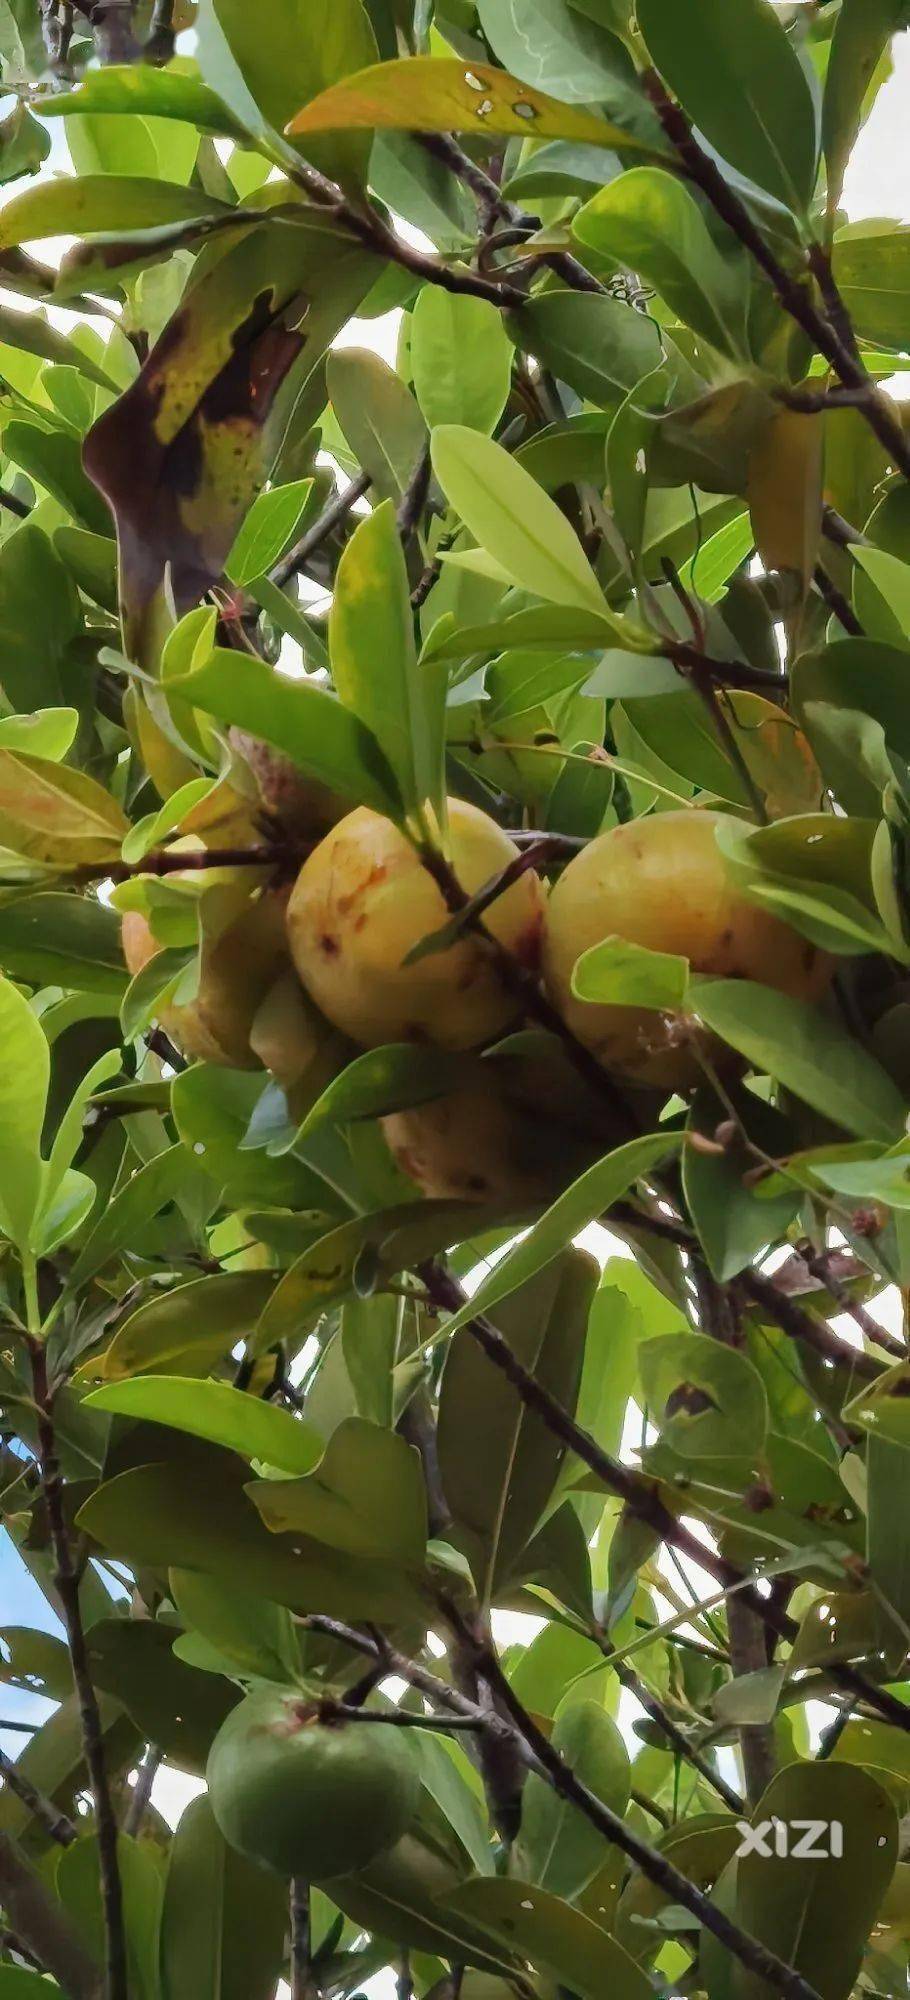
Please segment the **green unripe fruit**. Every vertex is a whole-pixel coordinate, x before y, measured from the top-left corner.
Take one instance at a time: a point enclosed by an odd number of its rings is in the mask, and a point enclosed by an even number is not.
[[[417,1766],[402,1732],[379,1725],[320,1721],[317,1709],[299,1694],[266,1690],[249,1695],[234,1708],[215,1737],[206,1774],[211,1805],[221,1832],[232,1847],[280,1874],[318,1881],[360,1869],[401,1838],[414,1816],[421,1786]]]

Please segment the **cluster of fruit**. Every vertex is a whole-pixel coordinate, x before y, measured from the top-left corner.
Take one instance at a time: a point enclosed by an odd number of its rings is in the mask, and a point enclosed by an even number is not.
[[[318,839],[290,889],[263,888],[203,951],[201,981],[192,1003],[161,1007],[160,1021],[175,1045],[192,1058],[244,1068],[266,1064],[296,1106],[341,1067],[351,1048],[414,1041],[450,1051],[479,1051],[513,1025],[522,1003],[484,939],[468,929],[447,947],[413,958],[414,948],[448,921],[443,894],[410,842],[391,821],[364,807],[343,814],[327,792],[316,795],[268,752],[269,802],[286,824],[302,825]],[[784,921],[747,900],[729,876],[715,836],[723,815],[694,807],[636,820],[596,836],[566,867],[549,893],[532,868],[517,876],[485,910],[484,927],[544,988],[573,1035],[627,1086],[667,1092],[688,1089],[698,1077],[691,1022],[643,1007],[585,1002],[571,988],[579,955],[609,936],[686,959],[695,972],[760,980],[796,998],[817,999],[831,974],[828,960]],[[403,1170],[430,1196],[531,1202],[547,1197],[605,1147],[604,1115],[561,1054],[508,1052],[466,1065],[460,1089],[385,1120],[386,1139]],[[471,897],[516,860],[518,850],[508,834],[476,805],[449,800],[449,846],[453,875]],[[133,910],[124,917],[123,942],[128,966],[136,974],[160,947],[144,915]],[[538,1142],[542,1119],[548,1128],[546,1159]]]

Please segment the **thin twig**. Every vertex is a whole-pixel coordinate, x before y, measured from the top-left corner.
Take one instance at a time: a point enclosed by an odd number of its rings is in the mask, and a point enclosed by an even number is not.
[[[900,422],[860,360],[849,321],[838,293],[836,304],[830,267],[823,275],[817,256],[810,253],[809,266],[822,289],[829,317],[817,307],[807,283],[788,272],[768,244],[742,200],[715,161],[700,147],[682,107],[671,98],[656,70],[645,71],[641,79],[683,169],[766,276],[783,308],[831,365],[844,387],[862,392],[856,406],[877,437],[892,463],[910,479],[910,447]]]
[[[129,1835],[136,1835],[140,1830],[150,1803],[154,1782],[162,1761],[162,1752],[150,1744],[139,1768],[123,1821],[123,1833]]]
[[[310,557],[347,517],[357,503],[368,491],[372,482],[369,474],[362,472],[328,504],[319,517],[274,567],[270,573],[270,581],[281,589],[303,568]]]
[[[883,1371],[880,1363],[871,1356],[839,1339],[825,1321],[818,1319],[780,1291],[772,1279],[754,1270],[741,1273],[737,1283],[750,1299],[772,1318],[777,1326],[790,1338],[814,1350],[825,1361],[841,1368],[847,1368],[863,1379],[873,1381],[879,1379]]]
[[[819,562],[815,567],[813,578],[816,588],[829,610],[849,635],[860,637],[865,636],[863,627],[855,612],[844,594],[831,577],[823,565]]]
[[[63,1846],[68,1846],[78,1837],[77,1828],[65,1813],[35,1786],[16,1761],[0,1750],[0,1775],[9,1791],[15,1795],[39,1823],[52,1840]]]
[[[621,1683],[636,1699],[676,1753],[685,1759],[712,1788],[734,1814],[742,1815],[745,1803],[709,1761],[696,1748],[637,1673],[622,1660],[610,1658]]]
[[[90,1669],[80,1601],[78,1576],[73,1561],[63,1499],[63,1487],[57,1452],[45,1347],[40,1337],[29,1338],[34,1403],[37,1410],[38,1456],[55,1567],[55,1582],[69,1648],[73,1680],[79,1708],[83,1746],[95,1812],[106,1945],[106,2000],[129,2000],[126,1949],[117,1841],[117,1828],[108,1779],[100,1714]]]
[[[710,1931],[747,1970],[757,1975],[788,2000],[818,2000],[810,1982],[732,1920],[658,1850],[654,1849],[581,1781],[517,1697],[493,1649],[481,1634],[474,1630],[453,1600],[442,1598],[441,1605],[462,1647],[474,1646],[478,1671],[514,1724],[530,1766],[548,1781],[556,1793],[574,1807],[611,1842],[620,1848],[647,1876]]]

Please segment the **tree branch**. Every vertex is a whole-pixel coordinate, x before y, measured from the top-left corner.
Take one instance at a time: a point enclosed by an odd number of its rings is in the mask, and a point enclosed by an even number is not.
[[[74,1685],[79,1706],[83,1746],[95,1811],[107,1960],[106,2000],[129,2000],[125,1938],[117,1840],[117,1829],[108,1780],[100,1715],[90,1671],[80,1603],[78,1577],[73,1562],[63,1502],[63,1488],[57,1453],[45,1347],[41,1339],[32,1335],[29,1340],[34,1401],[37,1409],[38,1456],[50,1535],[55,1561],[55,1582],[68,1641]]]
[[[755,1938],[746,1933],[660,1852],[652,1847],[582,1783],[518,1699],[493,1650],[449,1598],[441,1600],[441,1607],[461,1646],[474,1649],[478,1671],[514,1725],[530,1768],[546,1779],[557,1794],[576,1808],[607,1840],[620,1848],[670,1899],[689,1911],[746,1969],[761,1978],[787,2000],[819,2000],[812,1984]]]
[[[56,1979],[69,2000],[101,2000],[102,1975],[100,1970],[72,1929],[63,1908],[50,1893],[12,1839],[0,1831],[0,1902],[13,1932],[39,1964]]]
[[[36,1787],[15,1760],[0,1749],[0,1776],[10,1792],[14,1794],[38,1822],[53,1841],[67,1847],[78,1837],[77,1829],[69,1817]]]
[[[270,573],[270,581],[281,588],[304,567],[309,558],[315,553],[338,525],[346,519],[358,500],[366,494],[372,483],[370,476],[364,471],[329,503],[317,520],[275,566]]]
[[[819,311],[806,284],[789,273],[768,245],[747,209],[714,160],[699,145],[683,110],[670,96],[656,71],[646,70],[641,80],[688,178],[697,186],[722,220],[751,255],[772,286],[780,304],[829,362],[845,388],[858,392],[856,405],[896,467],[910,479],[910,447],[899,421],[862,364],[839,292],[835,306],[836,288],[829,265],[823,281],[817,254],[811,252],[808,261],[834,319]]]

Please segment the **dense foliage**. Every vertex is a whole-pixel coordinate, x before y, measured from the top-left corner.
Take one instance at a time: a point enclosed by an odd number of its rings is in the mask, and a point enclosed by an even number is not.
[[[840,204],[851,151],[889,69],[907,0],[261,0],[0,0],[0,180],[0,620],[0,1498],[5,1565],[24,1562],[59,1620],[55,1631],[0,1623],[0,1682],[45,1696],[47,1719],[0,1756],[0,2000],[273,2000],[397,1992],[400,2000],[845,1999],[906,1994],[910,1957],[910,1368],[903,1306],[910,1281],[910,440],[888,387],[910,346],[910,231],[888,220],[850,225]],[[169,1768],[205,1781],[173,1833],[163,1812]],[[401,318],[395,367],[378,357],[392,311]]]

